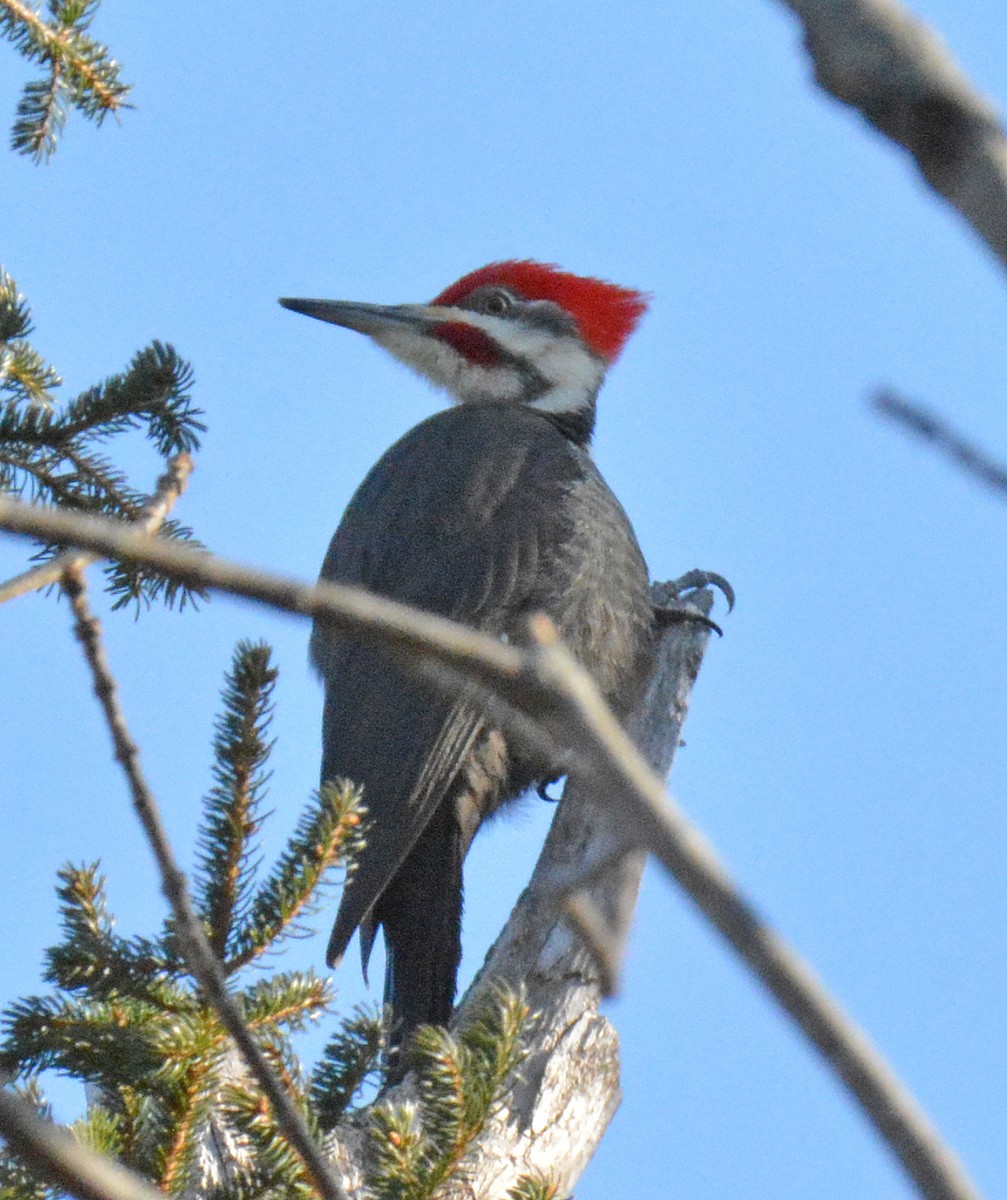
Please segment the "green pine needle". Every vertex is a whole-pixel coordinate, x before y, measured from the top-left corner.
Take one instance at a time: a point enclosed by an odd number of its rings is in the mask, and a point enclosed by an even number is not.
[[[76,1140],[95,1152],[113,1158],[121,1158],[125,1149],[125,1139],[123,1135],[124,1121],[118,1115],[108,1111],[99,1105],[92,1105],[85,1116],[71,1125],[70,1129]]]
[[[416,1103],[380,1103],[371,1111],[370,1132],[370,1156],[374,1166],[371,1188],[376,1200],[427,1200],[437,1185],[431,1174],[427,1153],[428,1143],[423,1131],[423,1125]]]
[[[33,330],[26,298],[18,290],[14,279],[0,265],[0,400],[21,405],[50,407],[53,402],[50,391],[63,382],[54,368],[47,364],[27,340]]]
[[[306,1174],[303,1163],[277,1128],[269,1106],[246,1089],[232,1088],[224,1096],[228,1122],[246,1149],[244,1168],[231,1183],[224,1194],[228,1200],[317,1200],[317,1190]],[[311,1128],[310,1113],[306,1113]]]
[[[357,1008],[328,1042],[314,1071],[311,1081],[311,1102],[321,1128],[326,1131],[335,1127],[344,1116],[353,1100],[369,1079],[378,1076],[382,1038],[382,1024],[378,1014]]]
[[[545,1176],[540,1174],[533,1174],[520,1177],[516,1184],[507,1192],[508,1200],[556,1200],[558,1193],[558,1187]]]
[[[67,107],[73,107],[99,125],[108,114],[131,106],[125,101],[130,88],[119,79],[120,67],[110,56],[106,47],[86,33],[98,8],[98,0],[49,0],[49,21],[23,0],[0,0],[0,31],[27,61],[39,64],[45,70],[42,78],[25,85],[11,136],[11,148],[41,163],[53,155],[65,122]]]
[[[47,951],[45,979],[67,991],[85,993],[90,1000],[101,1001],[127,996],[169,1008],[185,1003],[184,996],[173,983],[172,975],[178,972],[178,961],[159,944],[140,938],[126,940],[114,934],[114,923],[107,911],[104,879],[98,872],[97,863],[80,867],[66,865],[57,873],[60,881],[57,893],[61,903],[61,923],[64,935],[63,943]]]
[[[0,271],[0,490],[80,511],[131,521],[138,520],[148,499],[100,449],[106,441],[132,430],[142,430],[162,458],[196,450],[205,427],[191,399],[192,369],[171,347],[155,342],[134,356],[128,370],[79,395],[58,411],[53,408],[49,391],[61,380],[24,339],[31,329],[29,309],[9,275]],[[139,564],[112,563],[104,569],[115,608],[150,606],[156,599],[183,607],[203,594]],[[164,522],[159,535],[197,544],[190,529],[171,518]],[[60,547],[45,544],[34,557],[44,560],[57,552]]]
[[[376,1195],[386,1200],[427,1200],[449,1178],[463,1172],[465,1155],[511,1089],[523,1054],[523,1037],[530,1015],[523,996],[499,987],[463,1029],[453,1033],[436,1026],[422,1026],[414,1038],[410,1053],[418,1084],[419,1103],[383,1102],[373,1108],[370,1130],[371,1155],[377,1165],[373,1184]]]
[[[275,1126],[270,1111],[235,1061],[230,1039],[175,950],[170,917],[155,937],[125,939],[116,933],[102,877],[94,865],[63,867],[59,879],[62,938],[47,956],[46,978],[52,994],[27,997],[9,1006],[2,1018],[0,1071],[26,1079],[51,1069],[96,1085],[99,1097],[75,1131],[173,1195],[200,1189],[206,1158],[203,1152],[211,1121],[217,1134],[230,1144],[254,1143],[260,1153],[243,1167],[228,1200],[239,1194],[307,1196],[312,1190],[300,1163]],[[263,881],[258,881],[256,840],[263,817],[257,810],[272,742],[266,738],[276,677],[267,646],[242,643],[236,649],[224,688],[224,711],[215,725],[216,786],[205,801],[200,848],[204,915],[220,934],[235,926],[237,910],[245,909],[235,944],[254,945],[256,954],[269,951],[307,911],[340,852],[354,843],[360,820],[352,787],[329,788],[311,804],[275,870]],[[236,973],[242,962],[230,961],[231,988],[272,1067],[316,1127],[307,1079],[290,1039],[331,1007],[330,983],[311,972],[284,972],[239,983]],[[0,1179],[20,1169],[0,1161]],[[243,1108],[234,1098],[239,1092],[247,1098]],[[216,870],[215,856],[228,862]],[[23,1200],[44,1200],[33,1193]]]
[[[198,907],[204,920],[211,945],[222,962],[235,957],[235,922],[246,920],[252,896],[253,880],[259,847],[256,838],[261,821],[261,806],[269,776],[263,770],[274,743],[266,738],[273,712],[272,696],[278,672],[270,663],[270,649],[263,643],[239,642],[223,690],[223,711],[217,720],[214,741],[214,787],[204,802],[204,813],[198,840],[198,866],[195,891]]]
[[[252,899],[247,917],[233,933],[234,951],[224,965],[229,972],[245,966],[286,938],[304,934],[303,919],[314,911],[324,896],[323,884],[335,866],[353,858],[359,844],[362,809],[359,790],[346,781],[324,785],[303,815],[294,833],[270,874]]]
[[[28,1075],[51,1068],[83,1081],[114,1086],[130,1084],[158,1069],[161,1061],[153,1044],[150,1021],[153,1015],[149,1006],[129,1001],[110,1004],[56,996],[29,996],[10,1005],[3,1015],[3,1041],[0,1045],[0,1070]]]
[[[242,1007],[245,1023],[254,1031],[260,1034],[274,1026],[294,1032],[299,1032],[330,1008],[333,999],[330,982],[319,977],[311,971],[281,973],[257,981],[242,992]]]
[[[170,919],[153,938],[118,936],[101,875],[95,865],[64,867],[59,876],[62,941],[47,954],[46,978],[52,993],[24,998],[7,1007],[0,1030],[0,1071],[27,1082],[50,1069],[97,1086],[86,1116],[73,1127],[74,1135],[122,1162],[171,1195],[204,1194],[208,1200],[312,1200],[316,1189],[240,1062],[225,1030],[174,950]],[[360,842],[359,793],[347,783],[327,788],[312,802],[272,872],[258,881],[257,841],[263,816],[259,811],[271,743],[267,737],[276,673],[267,647],[242,643],[236,650],[224,687],[224,710],[215,728],[215,786],[205,801],[200,842],[202,911],[219,948],[225,946],[231,990],[265,1056],[320,1141],[333,1130],[378,1064],[382,1029],[376,1016],[357,1011],[330,1040],[310,1077],[296,1055],[291,1037],[331,1009],[331,984],[310,971],[261,974],[243,983],[240,969],[290,936],[318,900],[332,866]],[[528,1010],[522,996],[501,989],[456,1033],[425,1027],[413,1043],[418,1099],[407,1104],[384,1101],[371,1107],[368,1120],[372,1193],[379,1200],[427,1200],[451,1177],[463,1177],[472,1144],[509,1092],[521,1060]],[[9,1156],[0,1153],[0,1200],[56,1200]],[[215,1179],[208,1142],[227,1145],[227,1179]],[[547,1185],[529,1179],[517,1200],[549,1200]]]

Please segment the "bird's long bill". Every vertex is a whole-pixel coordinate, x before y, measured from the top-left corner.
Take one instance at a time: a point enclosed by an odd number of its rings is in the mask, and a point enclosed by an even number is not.
[[[455,401],[475,399],[516,399],[524,378],[515,368],[505,372],[488,370],[501,362],[500,345],[480,325],[493,318],[444,305],[426,304],[381,305],[346,301],[283,298],[279,303],[291,310],[362,333],[397,359],[437,386],[444,388]]]
[[[353,330],[378,339],[394,330],[406,328],[417,329],[444,319],[445,309],[426,305],[382,305],[357,302],[314,299],[282,298],[278,302],[287,309]]]

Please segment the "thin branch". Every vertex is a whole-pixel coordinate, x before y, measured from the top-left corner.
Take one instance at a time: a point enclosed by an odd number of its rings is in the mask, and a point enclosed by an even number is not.
[[[53,57],[49,65],[49,82],[45,89],[44,98],[38,96],[38,121],[34,131],[27,135],[25,141],[25,151],[38,162],[52,156],[54,152],[64,123],[65,111],[60,103],[63,89],[63,67],[60,58]]]
[[[415,661],[433,656],[448,665],[466,662],[471,673],[483,666],[491,676],[519,676],[526,658],[519,650],[451,621],[372,594],[360,588],[329,583],[312,585],[241,565],[176,542],[152,538],[123,523],[106,518],[75,513],[60,508],[32,505],[0,494],[0,529],[65,545],[133,564],[155,566],[173,579],[237,596],[288,612],[321,617],[376,644],[391,645]]]
[[[81,1200],[165,1200],[165,1195],[139,1176],[80,1144],[62,1128],[39,1117],[22,1098],[0,1087],[0,1131],[10,1146],[29,1168]]]
[[[31,41],[38,49],[39,55],[44,49],[47,57],[56,57],[59,38],[57,32],[42,19],[39,11],[20,0],[3,0],[3,8],[9,12],[12,18],[22,23],[30,33]]]
[[[228,990],[223,972],[209,945],[193,905],[185,875],[177,865],[154,798],[142,774],[138,748],[132,738],[117,696],[117,687],[107,663],[99,623],[90,610],[81,569],[73,562],[67,569],[63,580],[76,620],[75,630],[84,650],[115,749],[115,755],[127,779],[135,808],[154,852],[161,874],[163,890],[171,906],[176,924],[176,935],[188,966],[239,1049],[249,1069],[271,1103],[279,1127],[298,1154],[321,1195],[328,1200],[345,1200],[345,1195],[287,1091],[271,1069],[266,1057],[246,1026],[241,1010]]]
[[[106,79],[84,55],[74,51],[68,44],[68,37],[74,30],[64,25],[48,25],[35,9],[19,0],[2,0],[2,5],[14,20],[21,21],[29,38],[31,58],[40,59],[54,65],[66,59],[83,81],[88,90],[94,92],[98,106],[111,112],[121,106],[121,89],[110,88]],[[84,44],[93,45],[89,37]]]
[[[927,1117],[858,1027],[840,1010],[805,963],[768,927],[734,885],[704,837],[667,797],[662,784],[605,704],[593,682],[560,644],[523,649],[357,589],[333,584],[309,586],[233,564],[204,553],[147,538],[107,520],[30,506],[0,497],[0,528],[148,564],[180,580],[329,620],[361,637],[396,648],[412,660],[436,660],[451,668],[452,679],[467,678],[531,718],[553,743],[575,752],[578,769],[607,791],[614,818],[635,844],[658,858],[798,1025],[853,1094],[924,1196],[937,1200],[974,1200],[978,1195],[952,1151],[940,1139]]]
[[[79,79],[81,87],[94,95],[94,105],[102,112],[115,112],[126,104],[124,98],[130,88],[118,82],[118,64],[108,64],[106,48],[72,26],[49,24],[42,19],[40,13],[22,0],[3,0],[0,6],[4,10],[11,37],[29,59],[52,64],[66,64]],[[18,36],[17,22],[23,26],[23,36]]]
[[[935,1200],[977,1200],[978,1194],[953,1151],[943,1143],[932,1123],[865,1034],[839,1007],[806,963],[761,917],[739,890],[700,831],[690,824],[640,757],[590,681],[561,646],[543,648],[540,669],[569,703],[571,741],[581,756],[582,770],[595,772],[606,782],[616,821],[624,821],[636,840],[662,863],[815,1046],[849,1090],[925,1197]]]
[[[617,992],[622,946],[613,936],[613,932],[606,918],[590,895],[585,892],[576,892],[565,901],[564,914],[593,960],[599,979],[599,989],[602,996],[611,997]]]
[[[873,396],[871,402],[875,409],[913,434],[928,442],[953,461],[967,473],[990,489],[1007,496],[1007,464],[998,461],[976,444],[965,438],[941,417],[914,401],[907,399],[888,389],[882,389]]]
[[[874,127],[910,152],[926,182],[956,208],[1006,267],[1007,263],[1007,139],[998,113],[992,103],[973,87],[938,35],[895,0],[780,0],[803,21],[806,46],[813,60],[817,81],[826,92],[855,109]]]
[[[190,455],[184,452],[171,459],[165,472],[157,482],[155,491],[143,509],[143,515],[136,523],[137,527],[148,535],[156,533],[184,490],[194,465]],[[0,604],[17,597],[43,588],[59,581],[72,563],[84,568],[99,556],[82,554],[77,550],[68,550],[48,561],[0,584]]]

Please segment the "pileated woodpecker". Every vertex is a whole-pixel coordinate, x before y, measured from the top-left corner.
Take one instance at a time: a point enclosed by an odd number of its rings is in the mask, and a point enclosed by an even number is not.
[[[588,453],[602,380],[647,306],[637,292],[530,261],[493,263],[460,279],[428,304],[383,305],[283,298],[286,308],[366,334],[396,357],[448,392],[458,405],[424,420],[386,452],[356,491],[332,540],[320,578],[349,583],[451,618],[512,642],[527,640],[529,616],[546,612],[617,714],[627,715],[648,681],[655,631],[647,568],[628,519]],[[368,812],[365,847],[343,893],[328,948],[328,965],[338,964],[354,931],[360,927],[364,970],[378,926],[383,928],[387,951],[385,998],[391,1007],[391,1045],[400,1047],[420,1023],[446,1024],[452,1012],[461,947],[462,863],[477,828],[490,813],[563,770],[508,739],[468,699],[449,695],[382,652],[316,623],[310,653],[325,685],[322,782],[344,777],[362,786]],[[397,1079],[406,1068],[393,1050],[390,1073]]]

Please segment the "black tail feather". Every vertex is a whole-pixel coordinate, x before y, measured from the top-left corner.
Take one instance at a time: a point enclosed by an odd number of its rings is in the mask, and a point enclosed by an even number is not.
[[[387,1083],[397,1083],[408,1070],[408,1044],[420,1024],[447,1025],[452,1014],[461,949],[462,877],[461,837],[453,803],[443,803],[379,902],[375,915],[384,930],[386,951],[385,1002],[390,1008]]]

